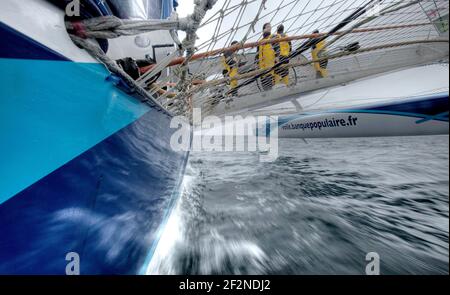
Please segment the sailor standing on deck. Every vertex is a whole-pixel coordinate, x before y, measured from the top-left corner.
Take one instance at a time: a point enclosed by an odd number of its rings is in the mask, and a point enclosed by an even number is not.
[[[275,74],[276,74],[275,78],[277,85],[280,81],[287,86],[289,85],[289,68],[282,66],[289,65],[289,57],[292,51],[292,43],[289,41],[281,41],[283,42],[278,42],[274,44],[274,48],[276,53],[277,62],[283,63],[281,67],[275,70]],[[278,39],[285,38],[288,36],[284,32],[284,25],[280,24],[277,29],[277,33],[276,38]]]
[[[325,48],[326,46],[325,40],[323,40],[312,46],[312,58],[313,60],[317,60],[321,59],[325,57],[327,53]],[[328,64],[328,59],[325,59],[314,63],[314,67],[316,71],[317,75],[317,78],[324,78],[328,77],[328,72],[327,68]],[[319,34],[319,30],[315,30],[312,34]],[[317,39],[312,39],[312,41],[313,41]]]
[[[263,70],[265,69],[269,69],[275,66],[276,53],[271,43],[266,43],[258,46],[257,51],[256,58],[258,62],[259,69]],[[264,75],[261,79],[262,86],[264,91],[271,90],[275,82],[274,74],[275,75],[274,71],[270,71],[270,72]],[[260,42],[270,41],[273,37],[271,32],[272,28],[270,23],[266,23],[263,27],[263,38]]]
[[[237,57],[236,53],[231,50],[227,50],[222,57],[222,64],[224,69],[223,72],[224,77],[232,79],[238,75],[239,67],[239,61]],[[231,80],[229,83],[231,89],[230,94],[232,96],[237,96],[238,94],[238,90],[236,89],[238,85],[238,81],[236,80]],[[234,40],[231,44],[231,47],[239,43],[235,41]]]

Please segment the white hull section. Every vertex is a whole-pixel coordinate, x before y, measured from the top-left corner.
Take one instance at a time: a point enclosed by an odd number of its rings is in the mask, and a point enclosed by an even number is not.
[[[410,68],[382,74],[354,81],[350,83],[324,89],[312,92],[302,95],[293,95],[289,97],[282,102],[248,110],[253,113],[278,115],[299,113],[304,112],[315,112],[321,110],[340,109],[344,108],[348,109],[363,106],[406,101],[419,96],[432,96],[437,93],[449,92],[449,66],[445,63]]]
[[[95,63],[98,62],[86,52],[78,48],[71,40],[67,32],[64,21],[64,12],[47,1],[41,0],[25,0],[27,1],[1,0],[0,21],[8,26],[69,59],[74,62]]]
[[[449,88],[448,64],[437,64],[407,69],[356,81],[350,84],[319,91],[300,97],[293,97],[289,101],[263,108],[252,110],[251,114],[275,116],[279,116],[279,137],[296,138],[378,137],[385,136],[402,136],[448,134],[449,130],[448,116],[449,106],[448,98]]]
[[[65,12],[45,0],[28,0],[24,1],[10,0],[0,0],[1,4],[0,15],[0,21],[17,31],[42,44],[67,58],[72,61],[83,63],[97,63],[99,62],[84,50],[80,50],[72,41],[69,36],[66,29],[64,20]],[[157,59],[164,57],[169,53],[175,51],[174,42],[168,31],[155,31],[135,36],[125,36],[109,40],[109,47],[107,55],[114,60],[126,57],[131,57],[137,59],[144,59],[147,54]],[[24,15],[29,16],[24,19]]]
[[[253,111],[292,112],[293,101],[300,105],[303,110],[320,109],[377,102],[411,97],[448,90],[448,64],[428,65],[439,60],[448,60],[448,43],[436,44],[433,48],[426,46],[415,46],[398,49],[394,52],[388,52],[378,53],[372,57],[372,66],[363,65],[361,70],[357,67],[362,61],[353,61],[354,66],[339,70],[335,69],[330,77],[322,79],[308,78],[304,81],[300,81],[295,85],[288,87],[280,86],[272,90],[239,97],[230,102],[221,102],[212,112],[217,116]],[[303,67],[302,70],[306,76],[311,75],[309,67]]]
[[[431,120],[424,122],[422,118],[391,115],[360,113],[330,113],[307,116],[292,121],[284,125],[279,128],[279,138],[325,138],[370,137],[405,136],[449,134],[449,123],[444,121]]]

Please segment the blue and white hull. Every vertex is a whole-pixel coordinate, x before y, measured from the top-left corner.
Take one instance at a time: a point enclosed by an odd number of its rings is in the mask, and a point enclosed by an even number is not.
[[[449,134],[449,96],[447,92],[430,96],[418,97],[400,101],[372,104],[357,107],[313,112],[307,112],[289,116],[283,116],[279,118],[279,136],[283,138],[331,138],[402,136],[431,135]]]
[[[0,12],[0,166],[0,274],[66,274],[68,252],[79,254],[81,274],[137,274],[146,269],[159,238],[160,232],[178,197],[188,154],[173,151],[170,146],[170,138],[175,130],[169,128],[171,117],[160,109],[141,103],[139,97],[125,93],[106,80],[110,72],[73,44],[65,31],[63,12],[45,1],[16,1],[2,0]]]
[[[320,138],[406,136],[437,135],[449,133],[449,97],[448,64],[441,63],[404,69],[355,81],[351,83],[297,96],[288,97],[287,101],[279,104],[256,110],[256,114],[264,114],[278,117],[278,137],[283,138]]]

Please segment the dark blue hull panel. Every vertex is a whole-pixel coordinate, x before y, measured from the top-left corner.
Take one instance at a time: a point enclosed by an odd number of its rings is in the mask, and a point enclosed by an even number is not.
[[[7,42],[0,43],[0,274],[66,274],[66,255],[70,252],[79,253],[81,274],[138,274],[144,269],[150,258],[166,219],[178,197],[188,153],[174,152],[170,146],[170,139],[175,130],[169,128],[171,117],[164,112],[143,104],[105,81],[109,74],[102,65],[74,63],[43,45],[0,23],[0,36]]]
[[[150,111],[139,120],[115,134],[26,189],[0,206],[0,274],[64,274],[67,263],[65,259],[67,252],[77,252],[81,256],[81,274],[133,274],[138,273],[157,238],[158,229],[177,196],[187,155],[172,152],[169,145],[170,135],[164,127],[169,126],[168,117],[157,111]]]

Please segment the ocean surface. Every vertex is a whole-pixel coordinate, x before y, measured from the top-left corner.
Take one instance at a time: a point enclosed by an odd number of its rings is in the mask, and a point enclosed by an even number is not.
[[[260,163],[258,153],[192,153],[184,181],[184,193],[167,226],[149,269],[149,273],[170,274],[365,274],[367,253],[375,252],[380,256],[380,274],[449,274],[449,136],[444,136],[421,137],[307,140],[285,139],[280,141],[279,159],[272,163]]]

